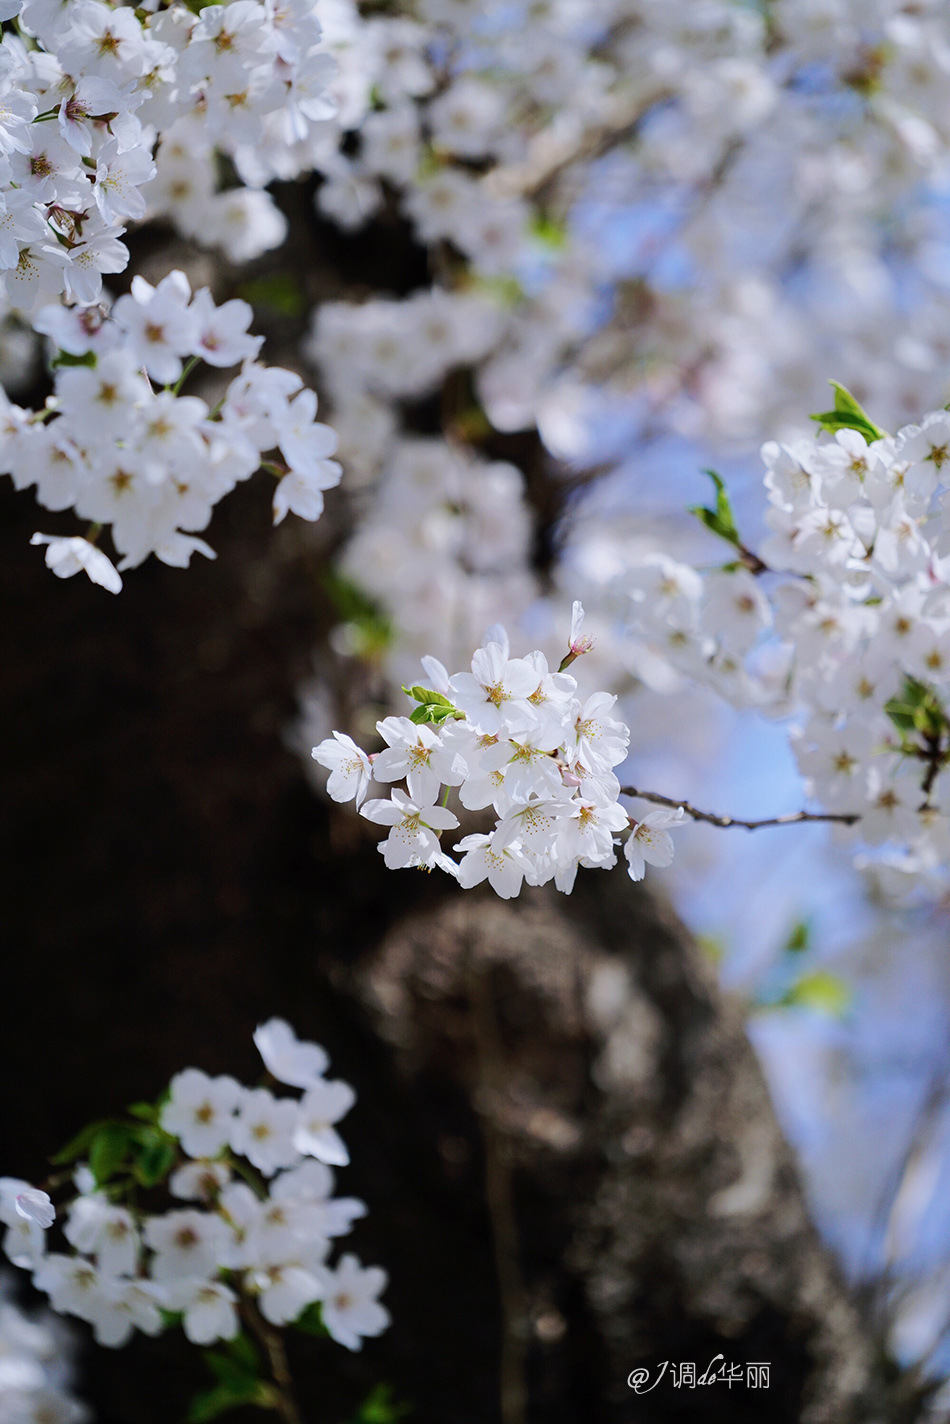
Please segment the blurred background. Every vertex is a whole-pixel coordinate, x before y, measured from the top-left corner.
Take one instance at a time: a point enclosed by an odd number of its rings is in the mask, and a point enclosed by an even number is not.
[[[340,108],[296,166],[258,174],[287,223],[283,244],[242,264],[202,249],[170,194],[176,157],[160,154],[154,217],[129,236],[132,262],[110,290],[181,267],[196,286],[252,301],[267,360],[300,371],[340,436],[344,478],[319,524],[270,527],[270,490],[260,476],[224,501],[209,531],[219,558],[182,571],[147,563],[117,597],[50,577],[28,541],[38,522],[33,496],[4,486],[0,673],[8,722],[4,787],[4,1171],[41,1180],[49,1154],[87,1120],[156,1094],[179,1067],[254,1075],[253,1026],[275,1013],[329,1048],[334,1070],[357,1086],[345,1187],[371,1206],[355,1244],[389,1271],[393,1329],[359,1356],[296,1359],[321,1402],[313,1421],[346,1421],[380,1378],[425,1422],[516,1420],[499,1412],[498,1354],[514,1332],[529,1421],[762,1419],[757,1396],[660,1390],[632,1404],[625,1377],[636,1364],[716,1354],[774,1361],[769,1419],[950,1419],[950,975],[942,881],[861,864],[827,827],[681,830],[674,865],[634,890],[619,871],[566,904],[527,888],[511,910],[427,876],[387,874],[362,824],[326,799],[308,749],[337,727],[368,744],[425,652],[460,670],[490,622],[506,623],[516,651],[562,649],[574,598],[583,599],[596,649],[576,668],[583,691],[616,691],[632,737],[621,781],[751,819],[799,810],[807,801],[782,718],[763,717],[749,688],[696,686],[631,629],[624,573],[652,550],[703,566],[722,556],[686,507],[706,499],[710,464],[725,477],[744,539],[754,550],[765,533],[760,444],[804,432],[837,378],[890,430],[950,400],[950,15],[943,4],[804,0],[504,4],[319,2]],[[180,1417],[197,1380],[171,1340],[139,1340],[123,1353],[83,1350],[77,1387],[102,1424],[159,1424]],[[35,406],[50,388],[33,337],[8,315],[0,371],[10,396]],[[520,1304],[499,1294],[491,1180],[500,1162],[513,1193]],[[769,1142],[769,1182],[741,1216],[710,1204],[750,1170],[757,1140]],[[486,1051],[473,992],[452,956],[467,942],[499,1015]],[[436,220],[433,186],[451,172],[479,189],[453,227]],[[583,986],[583,1013],[543,966],[546,944]],[[43,529],[74,531],[69,515],[43,513]]]

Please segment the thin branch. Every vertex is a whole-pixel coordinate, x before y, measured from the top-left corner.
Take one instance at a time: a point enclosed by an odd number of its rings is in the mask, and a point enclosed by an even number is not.
[[[816,822],[828,822],[852,825],[860,820],[859,814],[814,813],[803,811],[757,820],[745,820],[702,811],[687,802],[630,787],[622,788],[620,794],[676,809],[680,809],[694,820],[707,823],[722,828],[736,827],[751,830],[767,827]]]
[[[568,168],[579,162],[596,159],[633,134],[649,109],[669,95],[669,86],[658,84],[633,93],[613,96],[600,120],[587,126],[578,134],[567,136],[552,134],[549,129],[541,132],[530,146],[525,160],[499,167],[492,171],[486,181],[489,191],[500,197],[526,196],[535,198]]]
[[[242,1312],[250,1328],[265,1349],[275,1385],[273,1408],[287,1424],[304,1424],[293,1393],[291,1373],[283,1340],[280,1331],[271,1326],[262,1316],[253,1300],[245,1295],[242,1299]]]
[[[736,545],[741,561],[752,574],[756,576],[773,571],[755,552],[751,550],[740,541]]]

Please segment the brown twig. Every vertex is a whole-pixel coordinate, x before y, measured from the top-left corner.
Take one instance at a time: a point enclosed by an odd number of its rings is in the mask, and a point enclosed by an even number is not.
[[[750,572],[756,576],[772,571],[768,565],[753,551],[740,542],[736,546],[741,561]]]
[[[601,120],[585,127],[579,135],[563,138],[544,130],[530,147],[526,160],[501,166],[492,171],[485,183],[499,197],[525,196],[536,197],[566,170],[579,162],[595,159],[632,135],[650,108],[670,94],[668,85],[655,85],[631,94],[614,96]]]
[[[659,805],[681,810],[694,820],[707,823],[722,828],[731,828],[735,827],[753,830],[765,827],[815,822],[828,822],[852,825],[860,820],[859,814],[796,812],[758,820],[747,820],[701,811],[687,802],[630,787],[621,788],[620,794],[645,800]]]
[[[273,1408],[287,1424],[304,1424],[293,1393],[292,1379],[282,1335],[264,1319],[253,1300],[245,1295],[241,1300],[242,1312],[249,1327],[266,1351],[275,1387]]]

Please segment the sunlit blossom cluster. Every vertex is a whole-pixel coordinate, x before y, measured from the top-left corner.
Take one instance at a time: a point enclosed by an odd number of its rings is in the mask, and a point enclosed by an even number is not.
[[[370,490],[357,506],[358,530],[344,552],[345,573],[371,595],[393,624],[387,666],[395,686],[427,645],[455,660],[488,622],[520,618],[539,595],[531,564],[533,512],[514,483],[497,505],[506,551],[503,577],[481,581],[468,556],[456,487],[479,499],[482,451],[493,435],[535,429],[557,459],[609,463],[641,440],[672,433],[708,441],[759,440],[797,424],[832,371],[882,411],[915,418],[944,398],[950,282],[942,184],[950,138],[945,76],[950,34],[940,7],[813,5],[794,0],[764,9],[715,1],[685,8],[637,0],[559,5],[433,3],[363,19],[347,0],[324,8],[325,42],[341,66],[333,87],[339,143],[316,155],[319,211],[349,232],[397,207],[429,254],[431,282],[400,300],[385,295],[318,308],[306,348],[330,397],[345,467]],[[425,463],[444,469],[425,500],[405,490],[403,441],[417,451],[417,402],[438,395],[443,440],[430,440]],[[610,560],[625,560],[605,523],[600,539]],[[419,614],[427,601],[436,624],[427,643]],[[624,432],[612,444],[600,426]],[[618,658],[617,683],[629,670]]]
[[[379,847],[388,868],[442,868],[467,890],[487,880],[502,899],[516,896],[524,884],[541,885],[553,880],[560,891],[571,892],[579,866],[608,869],[615,865],[618,836],[628,832],[624,852],[631,879],[642,879],[646,864],[671,864],[674,848],[668,829],[682,820],[682,810],[653,810],[637,822],[619,803],[620,783],[613,769],[627,757],[629,729],[610,715],[618,699],[599,691],[580,701],[576,678],[562,670],[550,671],[543,651],[511,658],[508,636],[501,627],[492,627],[472,657],[471,670],[449,676],[441,662],[426,656],[422,667],[434,686],[409,689],[420,705],[413,717],[387,717],[376,724],[386,748],[372,757],[339,731],[312,749],[313,759],[329,770],[328,792],[335,801],[355,801],[365,819],[391,828]],[[454,788],[464,813],[490,811],[496,821],[491,832],[472,831],[453,845],[462,858],[454,861],[441,847],[442,833],[460,828],[459,818],[446,804]],[[589,640],[581,638],[582,608],[577,603],[566,665],[588,650]],[[371,780],[383,784],[405,779],[406,790],[394,786],[389,797],[366,799]]]
[[[3,6],[3,18],[16,20],[0,44],[0,264],[10,305],[27,314],[63,291],[68,300],[88,304],[99,300],[103,274],[121,272],[129,260],[122,238],[127,225],[167,211],[186,234],[208,245],[222,247],[233,260],[245,260],[281,242],[287,226],[262,185],[218,191],[214,152],[251,157],[269,116],[298,137],[334,112],[325,87],[336,66],[319,48],[321,33],[312,2],[265,6],[253,0],[191,8],[182,3],[137,7],[86,0],[25,0]]]
[[[851,0],[828,7],[787,0],[764,11],[719,0],[683,8],[645,0],[586,0],[568,5],[434,3],[364,20],[347,0],[325,8],[326,45],[339,59],[337,130],[350,141],[314,154],[320,211],[349,230],[367,223],[393,189],[420,242],[436,251],[435,286],[504,292],[509,316],[477,373],[478,396],[495,428],[511,431],[537,424],[556,446],[576,445],[576,419],[585,381],[617,380],[643,403],[643,419],[657,414],[689,433],[755,436],[764,417],[776,429],[820,381],[816,356],[873,397],[919,413],[923,387],[936,392],[945,353],[948,270],[940,188],[950,137],[945,81],[950,30],[940,6],[911,9],[895,0],[873,8]],[[896,248],[913,258],[922,300],[910,302],[892,268]],[[893,390],[895,360],[904,385]]]
[[[84,569],[93,580],[115,593],[122,587],[120,574],[94,540],[107,525],[123,570],[136,567],[151,553],[167,564],[186,567],[195,551],[214,558],[214,550],[197,534],[208,526],[216,502],[265,464],[277,478],[273,501],[275,523],[291,512],[313,521],[323,510],[323,491],[339,483],[341,468],[331,457],[337,445],[334,431],[315,421],[317,398],[292,371],[257,363],[261,339],[247,333],[253,312],[247,303],[236,299],[217,307],[206,288],[193,294],[182,272],[173,272],[154,287],[138,276],[112,309],[47,306],[36,315],[35,324],[56,350],[54,392],[40,412],[22,410],[0,393],[0,468],[7,469],[18,489],[35,485],[37,501],[48,510],[72,509],[92,524],[91,537],[36,534],[33,542],[46,545],[46,564],[62,578]],[[201,397],[179,393],[188,374],[199,361],[218,369],[241,366],[213,411]]]
[[[7,1227],[2,1248],[15,1265],[32,1272],[35,1287],[49,1297],[53,1309],[89,1322],[99,1344],[119,1348],[138,1330],[152,1336],[178,1320],[190,1342],[201,1345],[234,1339],[254,1311],[271,1326],[289,1326],[318,1301],[323,1330],[352,1351],[387,1327],[390,1316],[377,1299],[387,1279],[380,1267],[364,1268],[352,1253],[331,1264],[333,1248],[367,1209],[357,1198],[334,1197],[334,1168],[346,1165],[350,1157],[336,1126],[356,1099],[349,1084],[325,1076],[329,1058],[318,1045],[298,1041],[285,1021],[273,1019],[258,1029],[254,1038],[271,1078],[300,1090],[301,1096],[277,1096],[265,1087],[246,1088],[229,1076],[212,1077],[192,1067],[174,1076],[145,1139],[165,1154],[158,1177],[174,1202],[161,1214],[136,1206],[135,1182],[113,1168],[98,1181],[95,1139],[89,1165],[81,1163],[71,1178],[72,1191],[58,1213],[46,1193],[14,1178],[0,1178],[0,1220]],[[48,1237],[59,1215],[66,1249],[49,1248]]]
[[[946,474],[950,463],[950,414],[940,409],[888,436],[865,420],[827,433],[763,446],[770,533],[755,555],[703,573],[660,554],[649,556],[625,575],[638,632],[679,671],[709,684],[732,701],[798,717],[792,745],[809,794],[827,811],[855,819],[842,833],[883,851],[890,868],[924,875],[939,889],[950,849],[950,728],[945,713],[950,687],[950,528]]]

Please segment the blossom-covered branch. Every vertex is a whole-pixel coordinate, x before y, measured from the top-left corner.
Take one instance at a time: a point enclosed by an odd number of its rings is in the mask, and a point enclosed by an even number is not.
[[[214,558],[214,551],[196,533],[207,528],[215,503],[262,466],[266,452],[279,449],[282,464],[273,498],[275,524],[290,511],[313,521],[323,510],[323,492],[339,483],[341,468],[331,457],[337,445],[334,431],[315,421],[317,399],[293,372],[257,362],[261,339],[247,334],[253,310],[238,299],[216,306],[206,288],[193,295],[184,273],[173,271],[154,288],[139,276],[133,279],[131,294],[120,298],[113,309],[45,307],[35,316],[36,329],[47,334],[54,348],[54,392],[40,412],[15,407],[0,393],[0,461],[20,489],[35,485],[39,503],[52,511],[72,507],[92,525],[85,538],[37,534],[32,542],[46,544],[46,564],[62,578],[81,570],[114,593],[122,589],[121,576],[94,542],[105,525],[122,560],[119,569],[135,568],[152,552],[167,565],[186,566],[195,551]],[[213,411],[198,397],[180,391],[199,361],[216,370],[240,367]]]
[[[280,1331],[289,1326],[331,1338],[352,1351],[387,1328],[390,1315],[378,1301],[387,1276],[379,1267],[364,1268],[351,1253],[330,1264],[333,1246],[367,1210],[361,1200],[333,1197],[334,1168],[347,1165],[350,1155],[335,1126],[352,1106],[356,1095],[347,1083],[327,1078],[328,1058],[322,1047],[299,1041],[285,1021],[272,1019],[253,1036],[271,1080],[298,1090],[300,1097],[276,1096],[265,1086],[246,1088],[228,1076],[211,1077],[193,1067],[176,1074],[159,1104],[134,1104],[127,1117],[90,1124],[52,1160],[59,1169],[43,1191],[15,1178],[0,1178],[0,1221],[7,1227],[2,1248],[14,1265],[32,1272],[34,1284],[57,1310],[90,1323],[99,1344],[115,1348],[125,1345],[137,1330],[152,1336],[178,1324],[191,1344],[217,1347],[209,1356],[219,1383],[195,1404],[195,1417],[207,1418],[245,1403],[276,1411],[290,1424],[299,1419]],[[144,1189],[150,1202],[163,1190],[171,1200],[170,1210],[144,1210],[137,1204]],[[48,1234],[61,1215],[65,1249],[49,1249]],[[64,1201],[57,1210],[48,1192]]]

